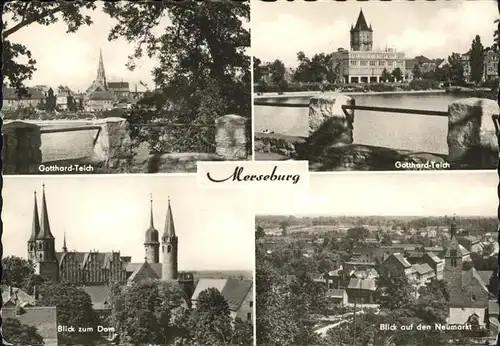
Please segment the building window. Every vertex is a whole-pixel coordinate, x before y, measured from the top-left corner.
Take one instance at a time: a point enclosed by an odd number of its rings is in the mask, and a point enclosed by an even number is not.
[[[385,66],[385,61],[384,60],[380,60],[379,62],[379,66]]]
[[[456,258],[452,258],[450,262],[451,262],[451,266],[454,267],[458,266],[457,265]]]
[[[360,64],[362,66],[367,66],[368,62],[366,61],[361,61]]]
[[[476,297],[473,293],[471,296],[471,300],[472,302],[476,301]]]
[[[357,66],[357,61],[351,60],[351,65],[353,66]]]
[[[252,308],[253,306],[253,301],[250,301],[249,303],[249,307]]]
[[[370,66],[376,66],[376,61],[371,61],[369,62]]]
[[[247,320],[250,321],[252,320],[252,314],[251,313],[247,313]]]
[[[395,61],[389,60],[388,63],[389,66],[393,66],[394,62]]]

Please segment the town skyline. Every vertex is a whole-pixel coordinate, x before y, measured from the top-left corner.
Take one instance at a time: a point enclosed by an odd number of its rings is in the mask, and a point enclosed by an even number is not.
[[[252,18],[254,25],[252,36],[252,51],[254,56],[265,62],[271,62],[277,59],[282,60],[287,67],[298,67],[297,52],[302,51],[308,56],[321,53],[333,53],[340,47],[349,49],[349,30],[355,23],[361,8],[368,24],[372,25],[374,33],[374,49],[392,48],[405,53],[407,60],[421,55],[431,59],[446,59],[452,52],[466,53],[476,35],[480,36],[484,47],[493,44],[497,6],[496,2],[488,0],[471,2],[466,1],[454,2],[393,2],[389,3],[379,2],[361,4],[354,2],[319,2],[312,6],[306,3],[266,3],[256,2],[252,3]],[[387,21],[387,11],[398,13],[405,13],[405,16],[396,16]],[[289,45],[289,37],[293,37],[294,44]],[[480,16],[481,22],[475,19]]]
[[[310,177],[310,192],[285,191],[279,194],[273,194],[262,200],[257,199],[256,207],[256,216],[275,216],[292,215],[297,217],[318,216],[346,216],[353,217],[372,216],[403,217],[413,216],[428,217],[448,215],[450,217],[454,215],[465,217],[493,217],[497,216],[498,197],[496,191],[498,180],[496,172],[463,171],[459,172],[417,172],[364,174],[352,174],[338,173],[334,175],[315,174]]]
[[[96,10],[81,9],[82,14],[91,16],[93,23],[89,26],[83,25],[74,33],[66,33],[67,25],[62,21],[46,26],[34,23],[8,37],[11,42],[25,45],[31,52],[36,62],[33,78],[25,82],[26,86],[46,85],[55,88],[60,85],[67,86],[75,92],[83,92],[89,87],[96,76],[100,51],[101,49],[108,82],[129,82],[131,92],[135,89],[135,84],[140,92],[146,89],[140,85],[141,80],[151,91],[154,87],[152,71],[156,64],[155,60],[146,56],[135,60],[136,68],[132,71],[127,68],[128,56],[134,54],[134,42],[130,43],[121,38],[108,42],[108,34],[116,21],[107,14],[103,12],[101,3],[96,3]],[[155,34],[160,34],[171,22],[168,17],[164,17],[154,31]],[[4,20],[8,26],[10,18],[5,15]]]
[[[241,191],[198,189],[195,176],[150,177],[128,177],[80,178],[63,176],[55,178],[8,178],[4,190],[4,199],[15,194],[19,198],[9,198],[12,202],[4,206],[3,212],[5,257],[12,255],[27,258],[26,243],[30,235],[33,212],[33,191],[36,190],[39,214],[42,200],[42,183],[45,188],[50,227],[55,238],[56,251],[62,251],[64,232],[68,251],[85,252],[96,250],[103,252],[120,251],[121,256],[132,256],[132,262],[143,262],[145,233],[150,224],[150,196],[152,192],[154,226],[161,235],[163,231],[168,203],[170,197],[176,233],[179,238],[179,270],[254,270],[254,214],[245,208],[249,201]]]

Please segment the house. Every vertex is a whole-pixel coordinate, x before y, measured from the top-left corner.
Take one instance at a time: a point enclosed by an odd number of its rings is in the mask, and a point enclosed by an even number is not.
[[[409,280],[412,279],[416,279],[416,275],[415,268],[412,268],[412,265],[405,259],[401,253],[392,253],[381,265],[382,269],[394,275],[403,276],[407,276]]]
[[[416,274],[416,283],[418,286],[422,286],[427,284],[432,279],[436,277],[435,271],[434,270],[429,264],[425,263],[416,263],[418,264],[413,264],[412,267]]]
[[[458,242],[466,249],[470,252],[473,253],[481,253],[483,248],[482,249],[481,239],[470,236],[465,236],[463,237],[458,237]]]
[[[21,108],[35,107],[44,102],[45,100],[45,96],[43,92],[37,89],[31,88],[27,88],[28,95],[23,96],[20,98],[17,94],[16,89],[12,88],[2,87],[3,97],[3,106],[2,106],[4,110],[9,110]]]
[[[244,279],[230,278],[228,279],[200,279],[197,284],[191,299],[193,307],[195,307],[198,301],[199,294],[204,291],[210,288],[216,288],[226,300],[228,303],[231,315],[234,320],[237,316],[243,320],[252,320],[253,308],[254,301],[253,296],[253,284],[252,280]]]
[[[2,319],[4,320],[8,318],[16,319],[23,324],[37,328],[37,331],[44,340],[45,346],[58,346],[57,323],[57,307],[27,307],[23,308],[18,306],[16,307],[2,307]],[[9,341],[9,335],[3,335],[6,341]]]
[[[56,104],[59,110],[67,110],[68,108],[68,97],[73,96],[73,92],[68,88],[70,87],[60,85],[57,89],[55,95],[56,93]]]
[[[347,294],[349,303],[369,304],[373,304],[375,301],[376,284],[375,280],[371,279],[363,279],[351,278],[346,289]]]
[[[488,319],[489,325],[490,335],[498,335],[500,325],[499,320],[499,314],[500,314],[498,302],[497,300],[489,300],[488,309]]]
[[[88,111],[102,111],[109,110],[113,109],[116,101],[114,94],[108,91],[94,91],[89,95],[89,99],[87,100],[86,109]]]
[[[345,289],[328,289],[326,292],[326,297],[330,304],[334,306],[335,307],[341,308],[345,306],[348,302],[348,298],[347,293]]]
[[[23,307],[34,306],[36,301],[34,296],[32,296],[27,293],[19,288],[14,287],[6,285],[2,285],[2,307],[15,307],[16,305],[20,305]]]

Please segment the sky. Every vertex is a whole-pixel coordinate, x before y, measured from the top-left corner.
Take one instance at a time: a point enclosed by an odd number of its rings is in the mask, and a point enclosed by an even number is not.
[[[407,58],[423,55],[429,58],[445,58],[453,52],[465,53],[469,48],[475,35],[480,35],[483,45],[488,46],[493,43],[494,23],[498,16],[497,2],[493,0],[479,0],[475,1],[399,1],[385,2],[377,1],[369,2],[347,1],[343,2],[331,1],[306,2],[302,1],[265,3],[260,1],[252,1],[252,53],[263,61],[270,62],[280,58],[288,67],[297,67],[296,52],[303,51],[308,57],[318,53],[331,53],[341,47],[349,49],[349,32],[351,25],[355,24],[361,8],[367,21],[373,27],[374,48],[393,48],[406,53]]]
[[[240,190],[220,189],[197,189],[196,175],[185,176],[135,175],[129,176],[98,176],[4,177],[3,199],[8,201],[2,210],[4,256],[14,255],[27,258],[26,243],[30,235],[33,215],[33,191],[37,190],[38,206],[41,206],[42,186],[44,182],[51,230],[55,238],[56,251],[61,251],[65,231],[68,250],[86,251],[97,250],[104,252],[120,250],[122,256],[132,256],[132,262],[143,262],[145,233],[150,223],[150,193],[153,193],[154,226],[162,235],[164,227],[169,195],[179,244],[179,270],[254,270],[254,215],[248,195]]]
[[[446,215],[496,217],[499,202],[497,194],[498,176],[496,171],[440,171],[442,172],[360,173],[310,174],[310,192],[290,191],[267,196],[256,203],[256,215],[329,216],[441,216]]]

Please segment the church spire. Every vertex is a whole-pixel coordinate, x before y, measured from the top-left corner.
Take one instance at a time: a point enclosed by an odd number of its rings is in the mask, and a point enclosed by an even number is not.
[[[33,243],[36,239],[39,233],[40,229],[40,223],[38,211],[37,201],[36,194],[36,190],[34,193],[34,208],[33,215],[32,228],[32,232],[28,241]]]
[[[372,29],[368,27],[362,8],[361,7],[358,17],[357,21],[353,30],[356,31],[372,31]]]
[[[150,194],[150,228],[153,229],[154,229],[154,225],[153,210],[153,203],[152,194]]]
[[[98,65],[97,76],[96,81],[97,81],[103,85],[105,87],[107,87],[105,73],[104,64],[103,62],[102,49],[100,49],[99,61]]]
[[[67,252],[66,239],[66,234],[64,231],[63,246],[62,248],[63,252]]]
[[[54,239],[54,237],[51,232],[49,223],[47,206],[45,192],[45,186],[43,183],[42,188],[42,199],[41,214],[40,231],[38,235],[37,239]]]
[[[170,202],[170,198],[168,198],[168,206],[165,224],[164,232],[164,236],[171,237],[175,237],[175,229],[172,211]]]

